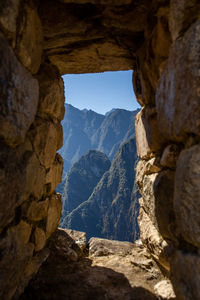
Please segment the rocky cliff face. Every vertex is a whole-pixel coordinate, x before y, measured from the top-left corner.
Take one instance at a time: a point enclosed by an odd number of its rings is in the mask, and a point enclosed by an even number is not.
[[[64,193],[62,198],[63,202],[63,211],[62,216],[63,218],[77,207],[88,199],[92,192],[104,173],[108,170],[110,166],[110,162],[106,155],[99,151],[91,150],[84,155],[73,165],[68,174],[64,182],[65,183],[64,188]]]
[[[75,162],[90,149],[95,149],[105,153],[111,161],[122,143],[134,135],[134,120],[138,110],[134,111],[129,111],[121,109],[115,109],[106,116],[97,113],[91,110],[80,110],[69,104],[65,104],[65,109],[66,111],[64,119],[62,122],[63,128],[63,146],[59,152],[62,156],[64,160],[64,172],[66,173]]]
[[[200,145],[199,122],[200,117],[199,72],[200,65],[199,58],[200,5],[198,0],[148,1],[114,0],[110,1],[100,0],[58,0],[28,1],[11,0],[0,3],[0,136],[0,188],[0,250],[1,254],[0,271],[0,297],[7,300],[13,297],[17,298],[33,275],[48,255],[45,249],[45,242],[58,225],[61,208],[59,196],[54,193],[55,188],[61,177],[62,169],[62,160],[56,152],[62,145],[62,131],[60,123],[64,113],[64,96],[61,75],[68,73],[83,73],[134,69],[133,83],[136,96],[142,108],[136,119],[136,134],[138,154],[141,160],[138,181],[143,199],[141,203],[140,224],[142,240],[153,256],[170,274],[178,299],[199,299],[200,266],[199,246],[199,201],[200,197],[199,182],[199,149]],[[11,260],[13,264],[8,268]]]
[[[135,180],[135,173],[134,168],[137,159],[135,139],[133,138],[121,146],[114,159],[109,170],[105,172],[103,176],[87,199],[78,206],[74,208],[70,214],[63,214],[62,226],[68,228],[84,231],[87,233],[88,238],[95,236],[126,241],[133,241],[137,239],[139,235],[139,231],[137,223],[137,218],[139,206],[138,201],[138,195],[137,190],[134,184]],[[80,181],[87,180],[88,176],[87,173],[75,181],[75,186],[71,186],[69,181],[68,188],[76,192],[78,186],[80,186]],[[77,197],[70,197],[73,202]]]

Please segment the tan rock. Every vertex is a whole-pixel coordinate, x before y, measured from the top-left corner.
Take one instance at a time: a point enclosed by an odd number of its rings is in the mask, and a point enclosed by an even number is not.
[[[48,208],[50,204],[49,203],[49,198],[45,198],[47,199],[43,201],[32,201],[28,209],[27,214],[27,218],[32,221],[39,221],[47,217]]]
[[[74,262],[78,261],[78,260],[82,255],[83,254],[81,250],[73,238],[68,234],[66,230],[59,228],[54,233],[51,237],[49,243],[49,248],[51,251],[52,258],[55,260],[62,258],[64,258],[65,262],[70,262],[68,261]]]
[[[38,84],[37,80],[33,78],[30,74],[17,60],[13,51],[4,38],[2,34],[0,34],[0,42],[1,46],[0,53],[1,60],[0,69],[0,95],[1,99],[0,106],[0,135],[1,139],[5,141],[9,145],[13,147],[23,142],[26,134],[35,117],[36,112],[38,103]]]
[[[13,296],[18,286],[19,282],[22,278],[24,269],[31,258],[33,254],[34,249],[34,245],[31,243],[29,241],[31,235],[32,227],[31,225],[24,221],[20,221],[20,223],[15,226],[11,226],[7,231],[0,241],[0,249],[1,253],[0,270],[1,275],[0,278],[0,287],[1,285],[0,294],[0,299],[12,299]]]
[[[94,237],[89,240],[89,255],[92,257],[104,256],[116,254],[124,256],[128,254],[131,254],[132,250],[133,250],[134,244],[129,242],[123,242],[114,240],[110,240],[99,238],[94,238]]]
[[[175,187],[174,204],[175,212],[180,233],[184,239],[195,246],[200,247],[200,229],[199,225],[200,215],[199,203],[198,199],[200,199],[200,186],[199,182],[200,174],[200,145],[196,145],[188,149],[182,151],[177,162],[177,166],[175,180]]]
[[[169,58],[160,79],[156,95],[156,105],[158,116],[158,126],[161,133],[166,139],[173,141],[182,141],[186,138],[188,134],[195,134],[200,137],[200,121],[199,123],[200,115],[200,93],[199,86],[200,82],[199,75],[199,62],[200,42],[199,44],[200,36],[200,21],[196,21],[187,31],[184,36],[178,39],[174,44],[170,52]],[[186,74],[183,85],[183,74]]]
[[[41,165],[35,153],[33,152],[28,152],[30,151],[26,152],[24,156],[25,168],[25,183],[24,181],[25,188],[25,192],[23,195],[22,200],[27,200],[30,195],[34,196],[38,199],[40,199],[44,191],[45,177],[45,168],[41,166]]]
[[[39,159],[41,164],[47,168],[51,167],[54,161],[56,154],[56,153],[58,146],[57,146],[59,138],[60,138],[62,142],[62,137],[58,136],[59,133],[56,125],[50,121],[40,119],[36,121],[35,120],[34,126],[30,132],[29,133],[30,138],[33,144],[34,149]],[[60,130],[60,125],[59,128]]]
[[[12,1],[7,1],[3,3],[5,4],[1,4],[0,13],[0,21],[1,27],[9,33],[14,41],[13,44],[14,47],[15,43],[15,38],[17,23],[16,25],[17,17],[19,12],[19,8],[20,0],[10,0]]]
[[[162,145],[163,140],[158,131],[157,118],[156,112],[155,109],[148,108],[144,108],[136,115],[135,124],[136,140],[138,156],[142,159],[148,159],[155,155],[155,153],[160,152]]]
[[[190,299],[192,300],[196,300],[200,299],[200,292],[199,288],[200,280],[200,256],[198,255],[186,253],[177,250],[171,262],[171,275],[172,281],[177,297],[177,299],[186,300]]]
[[[157,173],[162,170],[162,166],[160,164],[160,158],[158,157],[153,157],[153,158],[147,161],[145,160],[140,160],[137,165],[136,170],[136,181],[140,189],[142,189],[144,176],[147,175],[154,174],[152,173]]]
[[[23,65],[33,74],[37,73],[41,62],[43,41],[42,29],[40,19],[35,8],[24,3],[23,9],[24,9],[20,22],[19,31],[17,39],[16,50],[18,56]]]
[[[159,282],[154,286],[155,293],[158,297],[164,300],[164,299],[169,300],[176,299],[176,296],[174,292],[173,287],[170,281],[168,280],[163,280]]]
[[[50,184],[49,193],[50,193],[54,192],[57,186],[57,184],[61,182],[62,180],[63,162],[63,160],[61,156],[57,153],[53,164],[49,170],[47,171],[46,178],[46,184]]]
[[[39,104],[38,115],[43,116],[43,114],[48,114],[51,118],[61,120],[63,119],[65,111],[64,104],[65,100],[64,93],[64,86],[62,78],[58,75],[55,68],[49,66],[49,65],[46,64],[41,67],[39,74],[38,73],[37,77],[39,81],[40,89],[40,95]]]
[[[74,230],[68,229],[63,229],[75,242],[80,248],[83,252],[86,248],[87,244],[86,234],[87,233]]]
[[[174,184],[174,172],[167,170],[162,172],[144,176],[142,193],[143,201],[142,205],[145,211],[150,218],[153,224],[165,239],[166,238],[172,239],[174,236],[171,228],[175,222],[175,218],[173,208]]]
[[[56,229],[57,228],[60,221],[61,213],[62,208],[61,195],[56,193],[52,195],[50,199],[48,213],[47,218],[46,231],[46,235],[48,239],[50,236]]]
[[[198,18],[200,9],[200,4],[198,0],[175,0],[170,2],[170,13],[169,26],[172,37],[174,41],[180,36],[187,30],[194,20]]]
[[[140,237],[143,243],[148,249],[155,260],[156,260],[168,273],[170,269],[169,260],[172,250],[172,247],[164,240],[153,224],[151,220],[145,212],[143,208],[141,206],[140,211],[140,213],[138,219],[138,221],[140,229]]]
[[[34,232],[35,246],[35,251],[39,251],[44,248],[46,241],[46,237],[45,233],[41,228],[37,227],[36,228]]]
[[[174,169],[176,166],[176,162],[178,158],[178,156],[180,152],[180,147],[178,145],[174,144],[170,145],[169,145],[165,148],[161,157],[160,163],[162,166]]]
[[[21,277],[20,283],[18,284],[17,289],[14,296],[15,299],[18,299],[23,292],[25,287],[26,287],[31,278],[36,274],[43,263],[45,262],[49,255],[49,250],[46,248],[44,249],[35,255],[33,257],[27,265],[26,264],[25,270],[22,276]]]

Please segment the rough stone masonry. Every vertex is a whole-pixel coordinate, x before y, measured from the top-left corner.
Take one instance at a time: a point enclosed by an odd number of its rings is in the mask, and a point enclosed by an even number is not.
[[[61,75],[69,73],[84,73],[134,69],[133,84],[137,99],[142,107],[136,118],[137,149],[140,160],[137,169],[137,180],[142,197],[139,220],[142,240],[162,269],[165,274],[171,278],[178,299],[200,299],[200,143],[200,2],[196,0],[107,0],[5,0],[0,3],[0,189],[0,294],[1,300],[17,299],[33,276],[48,256],[47,241],[58,225],[61,211],[61,200],[55,189],[62,176],[62,159],[56,151],[62,146],[62,128],[60,123],[64,115],[64,90]]]

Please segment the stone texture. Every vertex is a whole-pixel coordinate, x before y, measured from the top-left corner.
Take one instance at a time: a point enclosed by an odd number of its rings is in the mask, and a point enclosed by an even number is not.
[[[116,254],[123,256],[124,256],[131,253],[134,246],[134,244],[129,242],[124,242],[112,240],[103,239],[99,238],[91,238],[89,241],[89,250],[90,256],[94,257],[111,255]]]
[[[41,164],[47,168],[51,167],[54,161],[56,154],[56,152],[59,148],[61,146],[60,143],[62,143],[62,130],[61,125],[55,124],[50,121],[39,119],[35,121],[35,122],[32,129],[29,133],[30,138],[33,144],[33,145],[35,152],[39,159]]]
[[[48,64],[43,64],[45,65],[42,65],[39,72],[37,76],[39,82],[40,90],[40,95],[39,102],[38,115],[42,117],[46,115],[50,116],[53,120],[54,119],[62,120],[64,116],[65,111],[64,104],[65,99],[64,94],[64,86],[62,78],[61,79],[59,75],[55,68],[54,68]]]
[[[34,232],[35,246],[35,251],[39,251],[44,248],[46,241],[46,237],[45,233],[41,228],[37,227]]]
[[[141,160],[139,161],[136,168],[136,182],[139,188],[141,193],[142,193],[143,181],[145,175],[149,175],[155,173],[157,173],[162,170],[162,168],[160,164],[160,158],[158,157],[154,157],[147,161],[143,160]]]
[[[62,204],[61,199],[61,195],[56,193],[52,195],[50,199],[48,212],[47,217],[46,230],[46,234],[47,238],[49,238],[51,234],[55,231],[58,226],[60,220],[61,214]]]
[[[56,189],[58,182],[59,184],[62,180],[63,163],[63,159],[62,158],[57,152],[56,155],[56,156],[53,164],[50,169],[48,169],[46,176],[46,184],[51,186],[48,187],[48,192],[51,193]]]
[[[77,230],[64,229],[65,232],[72,238],[82,251],[84,251],[85,250],[87,245],[86,234],[85,232],[75,231]]]
[[[73,238],[68,234],[66,230],[60,228],[55,231],[55,232],[50,239],[49,249],[51,250],[51,255],[50,259],[55,260],[64,259],[65,262],[70,262],[68,261],[74,262],[79,260],[79,258],[83,255],[82,251]]]
[[[53,234],[57,237],[57,243],[59,237],[59,246],[51,249],[51,254],[45,263],[25,291],[20,300],[31,299],[37,299],[38,294],[42,300],[51,299],[68,299],[85,300],[91,299],[104,300],[108,299],[113,300],[119,300],[123,299],[130,300],[134,299],[141,300],[156,300],[157,298],[154,294],[154,285],[164,279],[162,274],[146,249],[142,246],[132,244],[131,250],[122,255],[118,252],[105,256],[96,256],[80,257],[79,260],[74,262],[67,260],[65,255],[58,256],[57,253],[63,252],[67,253],[66,246],[69,242],[67,237],[61,236],[57,233]],[[104,240],[105,246],[112,245],[112,241]],[[127,247],[127,244],[121,243],[121,248]]]
[[[179,37],[189,28],[192,23],[194,23],[199,16],[200,8],[200,4],[198,0],[175,0],[170,2],[170,17],[169,21],[170,29],[171,34],[174,41]]]
[[[11,299],[15,292],[17,288],[19,282],[23,277],[24,268],[25,268],[30,259],[33,254],[34,249],[34,245],[31,243],[29,241],[31,234],[32,226],[24,221],[20,221],[18,225],[10,227],[7,232],[5,236],[0,240],[0,247],[1,255],[0,270],[1,274],[0,281],[0,297],[2,300]]]
[[[196,145],[188,149],[182,151],[177,162],[177,166],[175,180],[175,189],[174,204],[177,221],[179,226],[179,230],[184,239],[195,246],[200,247],[200,204],[198,199],[200,199],[200,186],[199,182],[200,176],[200,145]]]
[[[23,14],[21,15],[19,29],[16,46],[16,52],[20,60],[25,67],[34,75],[38,70],[41,62],[43,42],[43,39],[41,23],[37,13],[36,8],[30,5],[24,4],[23,9]]]
[[[143,183],[142,195],[143,199],[142,205],[146,213],[147,213],[156,229],[159,231],[164,238],[173,238],[173,233],[171,227],[173,228],[174,222],[175,222],[173,206],[174,186],[174,172],[167,170],[162,172],[144,176]]]
[[[154,259],[163,267],[166,272],[169,272],[170,268],[169,260],[173,250],[173,248],[171,244],[164,240],[154,225],[149,217],[145,212],[143,208],[141,206],[138,221],[140,229],[140,237],[144,245],[147,247],[151,254]]]
[[[13,147],[23,142],[26,134],[30,126],[34,120],[37,108],[38,102],[38,84],[37,80],[33,78],[27,70],[19,63],[10,47],[7,42],[4,38],[2,34],[0,34],[0,42],[1,46],[0,53],[0,94],[1,98],[0,109],[0,137],[9,145]]]
[[[155,293],[158,297],[160,300],[160,298],[163,299],[169,300],[176,299],[176,296],[174,292],[173,287],[170,281],[165,279],[166,280],[163,280],[157,283],[154,287]]]
[[[49,200],[49,198],[45,199],[47,200],[41,201],[32,201],[28,209],[27,214],[27,218],[32,221],[39,221],[43,219],[47,216],[47,212],[50,205]]]
[[[164,137],[173,141],[181,141],[185,139],[188,134],[195,134],[200,137],[200,92],[199,87],[200,83],[199,68],[200,38],[200,21],[196,21],[187,31],[185,35],[177,40],[171,50],[167,64],[161,76],[156,96],[156,104],[158,116],[158,124],[160,132]],[[183,82],[183,74],[185,74],[184,81],[184,85]]]
[[[18,18],[20,0],[7,0],[0,3],[0,23],[2,28],[7,32],[9,36],[13,41],[13,46],[15,46],[15,39],[17,23],[17,16]]]
[[[49,249],[46,248],[39,252],[35,255],[33,257],[28,264],[26,264],[23,276],[20,281],[19,283],[16,291],[13,298],[11,299],[15,300],[19,299],[19,296],[23,293],[24,289],[27,285],[30,280],[38,271],[42,264],[43,263],[45,262],[49,255]]]
[[[88,3],[97,4],[106,5],[104,4],[113,5],[117,5],[115,6],[122,5],[126,5],[131,3],[131,0],[108,0],[110,1],[104,0],[59,0],[60,2],[67,3],[74,3],[83,4]]]
[[[24,193],[21,201],[23,201],[27,199],[30,195],[35,197],[38,199],[40,199],[44,191],[45,177],[45,171],[44,167],[42,167],[35,153],[31,151],[26,151],[23,157],[25,165],[25,193]]]
[[[176,165],[176,162],[178,158],[180,152],[180,148],[179,146],[175,144],[170,144],[172,145],[169,145],[165,148],[161,157],[160,163],[163,167],[167,167],[170,168],[175,169]]]
[[[176,295],[177,295],[177,299],[186,300],[198,300],[200,297],[199,282],[200,284],[200,259],[199,255],[192,254],[188,253],[185,253],[181,251],[176,251],[176,252],[171,263],[171,274],[172,282],[174,286]]]
[[[160,134],[159,134],[157,122],[157,115],[155,109],[147,108],[143,108],[137,115],[135,121],[136,142],[137,146],[137,150],[138,156],[142,159],[148,159],[156,153],[160,151],[162,147],[162,144],[163,140]]]

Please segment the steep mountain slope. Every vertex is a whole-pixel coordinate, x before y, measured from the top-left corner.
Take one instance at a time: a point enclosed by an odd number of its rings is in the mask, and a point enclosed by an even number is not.
[[[93,147],[95,147],[100,151],[106,153],[111,160],[112,160],[121,143],[122,143],[129,139],[134,133],[134,119],[137,112],[133,112],[122,109],[116,109],[109,114],[103,121],[101,125],[92,138],[92,143]]]
[[[81,204],[69,214],[63,217],[62,227],[70,228],[86,232],[88,237],[89,238],[93,236],[109,238],[112,239],[132,241],[138,237],[139,230],[138,229],[136,218],[138,210],[137,192],[134,185],[135,174],[134,169],[135,163],[137,159],[135,140],[135,138],[132,138],[121,146],[114,159],[108,172],[105,172],[103,176],[93,191],[89,199]]]
[[[80,110],[69,104],[65,104],[66,114],[62,123],[64,136],[63,146],[60,151],[60,153],[64,160],[64,176],[71,166],[71,165],[90,149],[98,150],[105,153],[111,161],[119,148],[121,143],[125,141],[134,134],[134,118],[137,112],[138,111],[133,111],[133,112],[121,109],[114,109],[106,116],[97,113],[91,110]]]
[[[103,175],[110,167],[110,162],[105,154],[94,150],[90,150],[75,163],[70,170],[65,180],[65,183],[63,199],[63,215],[69,213],[80,204],[88,199],[94,188]]]

